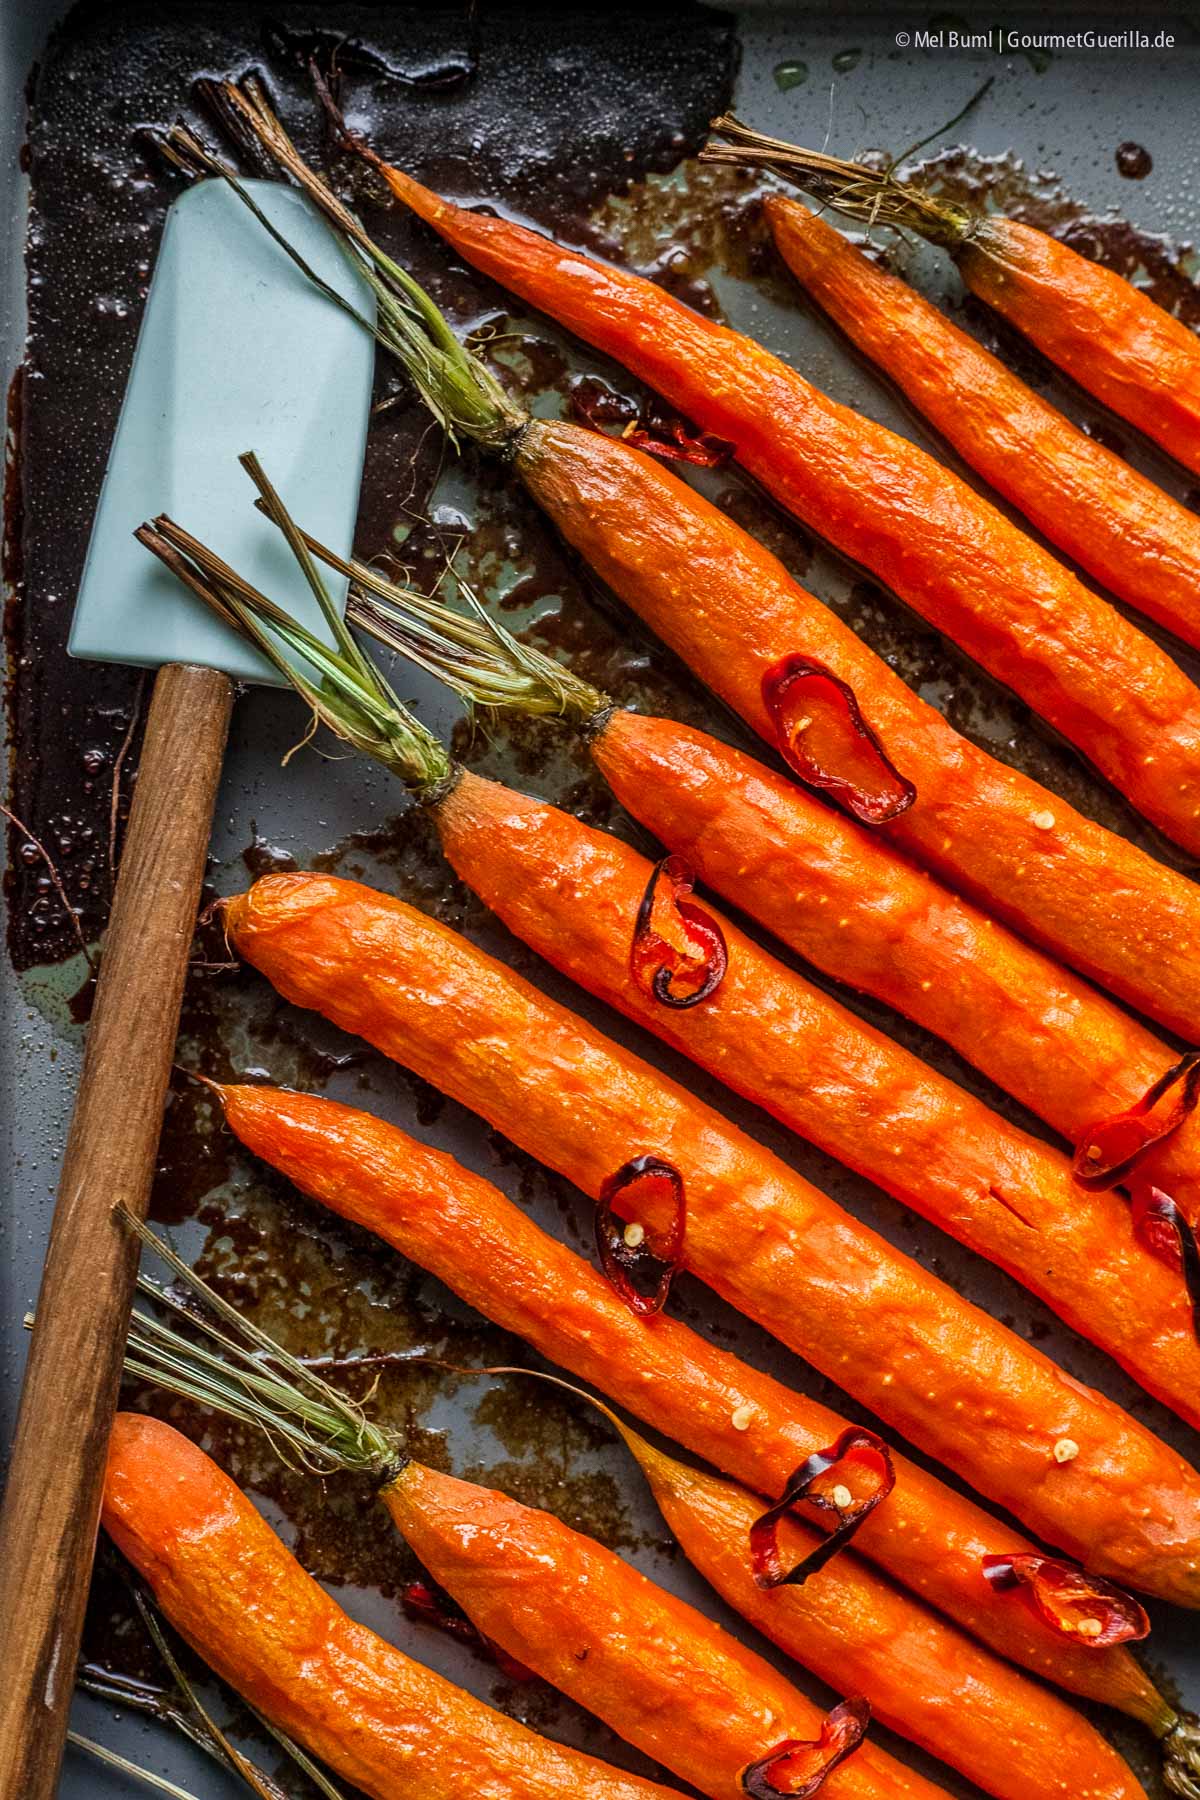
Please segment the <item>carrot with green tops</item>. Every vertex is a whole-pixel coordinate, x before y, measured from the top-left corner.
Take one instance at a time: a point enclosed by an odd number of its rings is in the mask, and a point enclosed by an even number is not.
[[[455,341],[426,294],[362,235],[361,228],[278,135],[273,140],[287,167],[329,214],[376,282],[383,344],[404,363],[432,411],[454,436],[467,435],[507,460],[536,500],[603,579],[748,722],[795,763],[796,718],[769,706],[764,694],[786,659],[802,655],[830,674],[824,704],[836,707],[836,683],[852,695],[891,766],[917,794],[906,808],[875,807],[871,815],[890,839],[1021,930],[1184,1038],[1196,1035],[1200,966],[1200,888],[1077,813],[1061,799],[964,740],[826,607],[797,585],[774,557],[694,491],[631,446],[570,424],[532,418],[499,389],[487,370]],[[830,778],[844,773],[851,745],[828,729],[821,746]]]
[[[130,1371],[258,1426],[277,1449],[285,1445],[317,1474],[362,1467],[388,1471],[378,1496],[425,1563],[475,1624],[482,1644],[554,1682],[636,1744],[719,1797],[731,1787],[726,1773],[762,1755],[762,1703],[795,1715],[791,1692],[778,1678],[756,1684],[753,1704],[738,1700],[759,1660],[733,1650],[726,1635],[587,1538],[502,1496],[409,1462],[398,1435],[374,1426],[355,1405],[228,1307],[168,1251],[168,1261],[200,1300],[198,1345],[139,1311],[131,1322]],[[1124,1764],[1071,1709],[847,1555],[804,1590],[789,1648],[841,1693],[879,1696],[900,1729],[928,1743],[934,1717],[949,1712],[949,1759],[999,1800],[1043,1800],[1047,1794],[1138,1795]],[[1124,1595],[1115,1604],[1092,1585],[1093,1599],[1079,1601],[1080,1628],[1089,1621],[1113,1642],[1146,1631],[1145,1615]],[[730,1530],[746,1541],[763,1506],[742,1490],[718,1483],[745,1506],[729,1515]],[[717,1747],[719,1765],[706,1781],[682,1746],[683,1734]],[[604,1408],[650,1476],[669,1465]],[[798,1525],[785,1545],[825,1557],[834,1541]],[[837,1504],[842,1467],[834,1463],[812,1489],[814,1503]],[[1168,1748],[1170,1775],[1189,1780],[1187,1741],[1177,1735]],[[697,1683],[700,1709],[674,1697],[682,1680]],[[1014,1755],[996,1762],[996,1738],[1012,1738]],[[658,1325],[637,1321],[651,1355]],[[708,1720],[709,1706],[721,1708],[722,1724],[714,1734]],[[890,1505],[893,1489],[883,1488],[875,1513]],[[903,1642],[918,1648],[912,1666],[905,1666]],[[636,1612],[642,1628],[630,1634],[624,1622]],[[846,1465],[845,1478],[859,1483],[863,1471]],[[143,1287],[157,1298],[163,1290],[143,1277]]]
[[[317,1476],[351,1470],[370,1476],[384,1508],[404,1532],[440,1531],[447,1501],[474,1516],[476,1538],[490,1540],[494,1597],[506,1638],[528,1634],[528,1655],[514,1660],[564,1689],[631,1743],[693,1780],[713,1800],[772,1800],[798,1790],[751,1779],[791,1759],[813,1780],[813,1794],[845,1756],[854,1753],[832,1790],[848,1800],[880,1800],[889,1795],[938,1800],[942,1790],[872,1747],[859,1748],[871,1709],[858,1698],[826,1719],[781,1675],[696,1610],[668,1594],[609,1551],[549,1517],[411,1461],[396,1433],[374,1425],[358,1407],[217,1296],[160,1241],[144,1229],[139,1231],[201,1303],[192,1317],[202,1341],[193,1342],[142,1311],[132,1315],[127,1371],[260,1428],[276,1448],[287,1447]],[[1089,1772],[1105,1800],[1132,1800],[1141,1789],[1120,1785],[1098,1739]],[[516,1531],[509,1542],[491,1529],[500,1506],[541,1538],[535,1572],[529,1566],[525,1543]],[[840,1713],[849,1726],[839,1754],[826,1753],[826,1725],[837,1729]],[[507,1654],[502,1637],[480,1630],[481,1648]],[[142,1291],[169,1303],[167,1290],[143,1275]],[[570,1645],[570,1681],[563,1681],[563,1643]],[[634,1601],[639,1608],[637,1629],[628,1625]],[[664,1790],[637,1784],[648,1797]]]
[[[363,153],[395,194],[475,266],[629,368],[710,433],[732,445],[734,456],[790,511],[867,569],[1018,694],[1070,741],[1154,824],[1186,849],[1200,855],[1200,691],[1165,652],[952,472],[914,444],[832,400],[752,340],[699,314],[646,279],[609,267],[497,216],[475,213],[443,199],[388,165],[348,132],[346,142]],[[230,89],[248,122],[258,117],[252,100]]]
[[[730,142],[705,148],[703,160],[749,164],[773,171],[849,216],[917,233],[950,252],[967,287],[1012,324],[1088,392],[1138,428],[1192,472],[1200,475],[1200,346],[1195,333],[1125,279],[1029,224],[942,199],[916,184],[897,179],[891,168],[879,169],[803,149],[753,131],[733,117],[714,120],[713,129]]]
[[[828,223],[795,200],[773,194],[763,203],[776,246],[808,294],[933,424],[966,461],[1052,541],[1116,597],[1132,605],[1194,648],[1200,648],[1200,519],[1119,456],[1081,430],[905,282],[873,262]]]
[[[1200,1475],[1121,1409],[1062,1374],[1045,1356],[956,1295],[703,1104],[450,931],[396,900],[334,877],[293,874],[265,878],[223,907],[230,944],[294,1003],[314,1008],[427,1079],[596,1198],[632,1158],[653,1155],[675,1171],[687,1195],[683,1264],[883,1418],[1095,1572],[1190,1606],[1200,1604]],[[658,1237],[670,1221],[663,1202],[647,1206],[646,1230]],[[621,1218],[641,1210],[620,1192],[610,1201]],[[1065,1442],[1079,1452],[1063,1463],[1054,1454]]]
[[[102,1517],[106,1531],[151,1587],[164,1614],[204,1660],[266,1717],[374,1800],[586,1800],[666,1800],[668,1790],[536,1735],[407,1657],[346,1615],[299,1564],[235,1484],[197,1446],[157,1419],[124,1413],[117,1415],[110,1440]],[[892,1791],[863,1785],[863,1794]]]
[[[1012,1273],[1185,1417],[1200,1423],[1200,1351],[1188,1282],[1140,1240],[1128,1207],[1100,1180],[1087,1203],[1062,1155],[1019,1131],[721,919],[687,900],[680,869],[656,867],[620,841],[551,806],[457,768],[405,710],[337,617],[302,536],[253,456],[246,457],[263,506],[297,552],[341,646],[336,663],[292,621],[286,626],[307,660],[326,658],[324,689],[315,694],[302,672],[296,683],[320,716],[399,775],[432,817],[452,866],[514,932],[559,968],[799,1132]],[[139,536],[223,617],[231,616],[296,681],[297,666],[268,635],[288,616],[261,595],[253,603],[259,624],[247,624],[249,587],[196,540],[162,518]],[[402,630],[395,640],[426,670],[450,661],[449,681],[472,683],[472,658],[455,639],[459,616],[422,596],[392,602]],[[561,669],[475,621],[474,631],[505,646],[512,681],[537,679],[547,707],[568,681]]]
[[[665,1313],[648,1322],[626,1306],[603,1275],[541,1229],[491,1183],[370,1114],[318,1097],[256,1085],[217,1085],[215,1090],[237,1138],[315,1200],[380,1238],[443,1282],[468,1305],[746,1487],[773,1497],[785,1492],[794,1469],[848,1429],[844,1418],[749,1366]],[[1171,1756],[1183,1756],[1188,1730],[1124,1647],[1095,1648],[1050,1629],[1023,1605],[999,1604],[979,1578],[985,1557],[1032,1551],[1033,1545],[893,1450],[895,1484],[885,1502],[862,1519],[853,1547],[1000,1654],[1086,1698],[1115,1707],[1147,1725]],[[845,1618],[865,1619],[874,1588],[864,1589],[855,1555],[839,1557],[840,1580],[834,1591],[825,1577],[806,1591],[820,1605],[822,1630],[836,1637]],[[920,1643],[939,1641],[943,1668],[965,1669],[964,1640],[921,1610],[908,1626]],[[934,1683],[911,1679],[898,1656],[895,1668],[916,1700],[941,1690]],[[886,1616],[895,1623],[901,1606],[887,1587]],[[788,1648],[811,1664],[797,1633]],[[977,1667],[972,1676],[982,1694],[988,1685]],[[828,1516],[810,1508],[805,1515],[827,1525]]]
[[[1192,1222],[1200,1218],[1200,1117],[1192,1116],[1200,1088],[1172,1048],[1091,987],[850,822],[817,803],[801,788],[699,730],[630,713],[481,614],[473,620],[390,582],[368,566],[339,558],[307,538],[307,547],[351,578],[347,619],[450,685],[471,706],[537,715],[551,709],[580,722],[592,760],[622,803],[700,878],[826,972],[889,1003],[942,1037],[1071,1141],[1089,1182],[1119,1126],[1122,1165],[1103,1186],[1135,1180],[1169,1193]],[[1143,1142],[1130,1153],[1123,1120],[1165,1083],[1160,1105],[1148,1105]]]

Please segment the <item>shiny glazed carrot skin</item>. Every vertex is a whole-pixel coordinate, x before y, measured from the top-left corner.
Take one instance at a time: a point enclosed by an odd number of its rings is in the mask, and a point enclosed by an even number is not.
[[[1086,390],[1146,434],[1193,473],[1200,474],[1200,343],[1195,334],[1127,281],[1031,226],[996,215],[981,218],[953,255],[967,287],[1009,321]]]
[[[739,1774],[786,1738],[816,1742],[824,1714],[776,1670],[719,1626],[590,1538],[500,1493],[412,1463],[382,1492],[383,1503],[420,1560],[486,1636],[711,1800],[745,1800]],[[830,1800],[945,1800],[943,1790],[868,1743],[862,1745],[821,1787]]]
[[[566,424],[535,421],[518,448],[515,470],[564,535],[614,591],[770,744],[777,739],[762,697],[762,679],[782,655],[799,651],[816,658],[853,689],[894,763],[918,787],[916,804],[878,832],[1009,923],[1189,1041],[1200,1036],[1200,887],[1074,811],[1064,800],[968,743],[830,611],[795,583],[775,557],[661,465],[626,444]]]
[[[592,758],[622,805],[671,850],[684,856],[702,881],[830,976],[887,1003],[941,1038],[1074,1144],[1091,1124],[1127,1109],[1178,1060],[1178,1052],[1101,993],[879,840],[876,835],[818,802],[793,781],[702,732],[667,719],[616,710],[588,740]],[[1200,1220],[1200,1117],[1194,1116],[1142,1159],[1141,1172],[1171,1195],[1193,1221]]]
[[[629,1157],[654,1151],[679,1169],[688,1197],[687,1265],[702,1279],[918,1444],[1096,1572],[1186,1605],[1200,1605],[1200,1474],[1112,1403],[1064,1375],[1046,1357],[951,1292],[688,1093],[445,928],[397,900],[332,876],[268,876],[225,904],[229,942],[292,1002],[313,1008],[435,1084],[592,1196]],[[1052,1451],[1063,1436],[1081,1448],[1076,1460],[1059,1466]]]
[[[1200,691],[1161,649],[959,478],[910,441],[838,404],[752,340],[703,317],[645,279],[596,262],[516,225],[453,206],[392,171],[392,189],[476,266],[633,371],[699,424],[733,445],[736,457],[781,503],[853,560],[868,569],[1077,745],[1144,815],[1186,849],[1200,855]]]
[[[665,1008],[630,978],[632,927],[654,866],[629,846],[553,807],[465,771],[435,812],[443,848],[454,869],[514,933],[559,969],[799,1133],[1006,1270],[1193,1425],[1200,1425],[1200,1354],[1187,1290],[1178,1273],[1137,1243],[1128,1205],[1117,1193],[1082,1194],[1063,1155],[1023,1133],[758,946],[727,919],[718,919],[729,950],[729,970],[709,1000],[688,1009]]]
[[[1113,595],[1135,607],[1192,646],[1200,648],[1200,520],[1124,460],[1084,433],[909,285],[876,264],[823,219],[789,197],[769,196],[763,204],[778,250],[808,293],[949,441],[966,462]]]
[[[692,1468],[638,1438],[634,1451],[669,1527],[687,1557],[723,1598],[755,1627],[840,1692],[869,1694],[875,1717],[947,1763],[999,1800],[1077,1800],[1144,1795],[1127,1765],[1090,1724],[1065,1703],[961,1637],[949,1646],[932,1615],[916,1612],[893,1585],[878,1576],[863,1582],[844,1553],[806,1584],[764,1591],[754,1580],[748,1549],[750,1528],[761,1511],[761,1501],[741,1486]],[[778,1532],[781,1561],[790,1568],[819,1542],[816,1533],[785,1519]],[[829,1604],[835,1594],[842,1603],[834,1615]]]
[[[793,1472],[812,1452],[835,1443],[848,1421],[722,1350],[667,1314],[648,1321],[632,1313],[597,1270],[542,1230],[489,1182],[374,1116],[322,1098],[255,1085],[219,1089],[228,1123],[243,1144],[332,1211],[369,1230],[441,1281],[478,1312],[746,1486],[775,1499]],[[890,1497],[861,1525],[854,1546],[999,1653],[1078,1694],[1124,1710],[1161,1736],[1173,1723],[1169,1708],[1126,1649],[1080,1649],[1050,1632],[1026,1606],[999,1606],[978,1576],[984,1555],[1017,1553],[1034,1547],[924,1470],[892,1452],[897,1482]],[[823,1615],[834,1605],[857,1618],[858,1556],[839,1559],[840,1581],[814,1583],[808,1592]],[[922,1643],[940,1633],[946,1667],[970,1664],[961,1635],[918,1606]],[[898,1597],[888,1604],[897,1619],[905,1603]],[[973,1679],[984,1685],[977,1661]]]
[[[163,1612],[200,1656],[259,1711],[373,1800],[613,1800],[668,1800],[670,1791],[547,1740],[496,1712],[351,1620],[303,1569],[233,1482],[198,1448],[168,1425],[146,1416],[118,1414],[111,1438],[102,1517],[106,1531],[150,1585]]]

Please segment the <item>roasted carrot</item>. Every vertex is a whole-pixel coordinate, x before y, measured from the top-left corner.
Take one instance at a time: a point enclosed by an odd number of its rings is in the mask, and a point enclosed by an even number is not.
[[[730,923],[659,890],[661,872],[622,842],[553,807],[453,768],[358,650],[359,677],[331,671],[313,706],[353,743],[370,749],[394,771],[409,745],[407,783],[431,813],[451,864],[508,926],[548,960],[799,1132],[1012,1273],[1185,1417],[1200,1422],[1200,1353],[1186,1281],[1138,1240],[1128,1207],[1102,1183],[1087,1206],[1065,1158],[1024,1134],[770,955]],[[420,634],[410,653],[430,670],[472,623],[423,596],[394,601],[397,626]],[[206,591],[202,569],[213,555],[165,519],[142,533],[152,545],[166,532],[166,555],[222,613],[254,592],[231,575]],[[294,543],[299,533],[259,465],[247,458],[265,509]],[[504,642],[518,677],[530,658],[515,642],[476,622],[475,633]],[[567,677],[546,660],[546,687],[560,690]],[[661,987],[672,961],[683,997]],[[262,621],[287,617],[259,595]],[[332,711],[327,697],[339,681],[342,697]],[[445,677],[462,686],[454,663]]]
[[[1168,655],[953,473],[906,439],[838,404],[753,341],[700,315],[642,277],[609,267],[501,218],[459,208],[372,157],[394,194],[429,223],[473,265],[622,363],[711,433],[732,444],[740,463],[792,512],[889,587],[1022,697],[1083,752],[1147,818],[1186,849],[1200,853],[1200,693]]]
[[[835,1559],[804,1585],[761,1586],[755,1575],[751,1536],[762,1513],[761,1500],[738,1484],[685,1464],[644,1439],[604,1406],[603,1410],[640,1466],[662,1514],[687,1558],[735,1611],[840,1692],[861,1691],[871,1696],[873,1714],[1002,1800],[1044,1800],[1053,1792],[1069,1796],[1127,1788],[1132,1777],[1125,1763],[1078,1713],[1042,1693],[962,1637],[950,1647],[934,1615],[915,1611],[901,1592],[882,1579],[860,1580],[852,1556]],[[813,1553],[822,1540],[789,1516],[779,1524],[781,1561],[791,1569]],[[831,1613],[835,1592],[842,1604]]]
[[[412,329],[413,306],[401,307],[384,341],[410,368],[427,402],[448,427],[504,454],[534,497],[591,565],[710,685],[772,743],[780,741],[762,686],[781,658],[802,650],[854,691],[893,763],[916,786],[916,803],[879,829],[947,880],[1153,1018],[1186,1037],[1195,1036],[1200,985],[1200,888],[1093,823],[1030,779],[991,758],[959,735],[828,609],[797,585],[776,559],[690,488],[630,446],[568,424],[528,418],[465,350],[451,357],[444,323],[418,288],[431,331],[406,357],[404,331]],[[364,256],[379,255],[344,209],[288,146],[286,165]],[[430,388],[430,368],[446,365],[441,386]],[[271,116],[260,100],[254,114],[265,131]],[[398,271],[411,303],[411,278]],[[483,230],[490,222],[463,213]]]
[[[346,614],[353,624],[447,681],[471,705],[538,714],[551,709],[578,720],[593,760],[623,804],[696,874],[826,972],[891,1004],[941,1036],[1084,1151],[1096,1126],[1136,1105],[1177,1066],[1177,1053],[1086,983],[938,883],[855,823],[833,814],[796,785],[701,731],[616,708],[609,697],[489,621],[485,624],[388,583],[364,565],[344,563],[353,579]],[[1191,1117],[1185,1099],[1178,1121],[1136,1157],[1136,1179],[1155,1183],[1194,1218],[1200,1213],[1200,1118]]]
[[[483,1633],[713,1800],[742,1800],[737,1773],[779,1739],[815,1737],[813,1707],[768,1665],[695,1610],[662,1590],[612,1552],[548,1514],[412,1462],[383,1493],[385,1506],[422,1562]],[[960,1742],[970,1775],[1003,1800],[1043,1800],[1054,1794],[1124,1800],[1144,1793],[1126,1765],[1070,1708],[1014,1673],[1012,1703],[980,1729],[990,1698],[966,1693],[972,1649],[963,1639],[959,1694],[948,1693],[944,1672],[935,1677],[941,1703],[962,1720]],[[829,1641],[825,1677],[843,1692],[851,1675],[867,1675],[883,1694],[912,1678],[886,1638],[886,1619],[873,1613],[850,1628],[850,1645]],[[861,1778],[870,1767],[872,1791],[934,1795],[936,1787],[866,1748],[829,1780],[822,1792],[840,1792],[851,1770]],[[731,1513],[726,1522],[739,1538],[726,1548],[731,1562],[744,1555],[746,1520]],[[997,1763],[990,1754],[1000,1741],[1012,1738],[1009,1753]],[[872,1578],[872,1603],[883,1598],[886,1584]],[[935,1746],[945,1757],[949,1732]]]
[[[373,1795],[517,1796],[574,1795],[649,1800],[669,1791],[539,1737],[458,1690],[350,1620],[302,1570],[239,1490],[197,1447],[158,1420],[119,1414],[110,1455],[103,1516],[106,1530],[149,1581],[167,1618],[226,1680],[334,1768]],[[385,1509],[438,1580],[447,1557],[457,1552],[464,1579],[441,1583],[461,1603],[469,1585],[475,1610],[494,1611],[504,1634],[479,1626],[492,1644],[528,1641],[522,1662],[603,1719],[622,1737],[717,1800],[743,1800],[742,1772],[787,1740],[817,1742],[823,1714],[785,1677],[717,1625],[591,1539],[504,1496],[401,1457],[377,1490]],[[821,1790],[844,1800],[938,1800],[943,1790],[875,1747],[863,1744]],[[1142,1791],[1109,1778],[1095,1794],[1122,1800]],[[470,1579],[472,1564],[492,1589],[489,1597]]]
[[[827,610],[796,584],[773,556],[672,475],[629,446],[549,422],[523,441],[517,462],[522,479],[571,543],[622,598],[771,744],[780,739],[763,698],[763,683],[781,657],[799,648],[832,670],[859,695],[895,766],[906,773],[917,789],[916,803],[882,827],[883,834],[969,896],[1171,1030],[1192,1039],[1200,1026],[1200,887],[1077,813],[1067,802],[967,743]]]
[[[856,825],[808,798],[795,784],[713,737],[675,722],[614,709],[588,737],[592,758],[622,804],[671,850],[685,856],[700,880],[831,976],[890,1005],[941,1038],[1075,1145],[1093,1124],[1132,1105],[1177,1062],[1177,1051],[1088,983]],[[1192,1117],[1145,1155],[1140,1173],[1174,1197],[1194,1224],[1200,1221],[1200,1118]]]
[[[559,810],[467,772],[434,811],[442,846],[453,867],[510,929],[562,971],[792,1128],[1007,1270],[1190,1422],[1200,1425],[1200,1355],[1187,1292],[1177,1273],[1137,1244],[1127,1205],[1115,1192],[1082,1195],[1063,1156],[1020,1131],[759,947],[727,918],[714,916],[728,947],[728,972],[708,1001],[688,1008],[665,1007],[630,976],[630,939],[653,866],[630,847]]]
[[[687,1672],[741,1686],[745,1672],[720,1652],[725,1639],[689,1608],[678,1606],[589,1540],[496,1494],[409,1463],[402,1435],[373,1424],[359,1407],[229,1307],[153,1233],[141,1233],[193,1295],[188,1317],[201,1336],[198,1343],[135,1311],[126,1355],[130,1373],[258,1427],[278,1452],[295,1454],[317,1475],[352,1470],[373,1476],[383,1503],[410,1537],[419,1534],[435,1545],[434,1572],[440,1576],[445,1553],[457,1572],[461,1559],[446,1533],[447,1505],[471,1529],[476,1552],[467,1595],[479,1579],[481,1539],[488,1543],[489,1582],[503,1621],[504,1639],[476,1625],[478,1648],[559,1682],[560,1636],[580,1662],[579,1643],[601,1628],[609,1645],[602,1665],[576,1671],[575,1697],[671,1764],[669,1751],[644,1739],[647,1714],[660,1717],[675,1744],[682,1730],[704,1725],[670,1703],[671,1688]],[[970,1698],[955,1735],[956,1763],[999,1800],[1036,1800],[1066,1774],[1069,1793],[1126,1794],[1128,1774],[1100,1738],[1064,1705],[846,1554],[836,1581],[811,1581],[791,1635],[792,1653],[850,1698],[879,1686],[902,1729],[910,1711],[915,1736],[924,1740],[931,1709],[950,1709]],[[666,1661],[671,1673],[643,1682],[640,1655],[612,1625],[611,1604],[625,1605],[640,1596],[656,1663]],[[1017,1732],[1023,1768],[1041,1763],[1041,1788],[993,1760],[996,1732]],[[538,1376],[600,1407],[643,1462],[648,1447],[603,1405],[553,1375]],[[1168,1772],[1188,1773],[1190,1750],[1186,1729],[1177,1723],[1167,1740]],[[895,1493],[883,1443],[869,1434],[881,1481],[872,1512]],[[1094,1595],[1083,1599],[1085,1621],[1102,1619],[1110,1602],[1079,1574]],[[731,1515],[731,1528],[746,1534],[764,1503],[731,1486],[747,1503],[749,1520]],[[825,1563],[839,1539],[798,1531]],[[494,1528],[498,1506],[507,1508],[518,1528],[510,1545]],[[533,1630],[529,1655],[510,1656],[504,1642]],[[530,1545],[541,1566],[543,1597],[526,1577]],[[906,1673],[900,1645],[909,1634],[923,1651]],[[1145,1619],[1135,1602],[1121,1595],[1120,1607],[1136,1629]],[[432,1178],[444,1185],[455,1165],[435,1157],[442,1166]],[[924,1689],[908,1706],[904,1692],[919,1676]],[[157,1299],[165,1290],[143,1275],[140,1285]],[[652,1341],[656,1327],[636,1321],[644,1343]],[[637,1701],[613,1699],[631,1682]],[[450,1576],[443,1584],[472,1609]],[[487,1376],[523,1371],[481,1370]]]
[[[918,1444],[1098,1573],[1185,1604],[1200,1604],[1200,1475],[1111,1402],[1064,1376],[1047,1358],[955,1295],[698,1101],[448,930],[398,901],[336,878],[295,874],[265,878],[224,907],[229,941],[290,1000],[316,1009],[440,1087],[594,1197],[629,1158],[653,1152],[678,1170],[687,1191],[686,1266]],[[1060,1463],[1054,1449],[1066,1442],[1080,1454]]]
[[[313,1096],[253,1084],[217,1087],[227,1121],[241,1142],[338,1215],[366,1228],[438,1278],[470,1306],[745,1486],[773,1498],[782,1493],[794,1469],[847,1428],[844,1418],[743,1363],[667,1314],[647,1323],[619,1300],[608,1282],[581,1258],[544,1232],[489,1182],[374,1116]],[[1084,1649],[1059,1636],[1022,1606],[998,1606],[979,1578],[983,1557],[1032,1547],[969,1500],[893,1451],[896,1483],[888,1499],[861,1524],[854,1548],[1001,1654],[1076,1693],[1123,1710],[1168,1742],[1180,1723],[1137,1661],[1124,1648]],[[963,1639],[921,1612],[920,1642],[940,1641],[946,1667],[970,1666]],[[841,1557],[837,1597],[852,1615],[861,1604],[857,1556]],[[823,1579],[806,1592],[820,1603],[835,1592]],[[909,1683],[915,1698],[936,1688],[918,1680]],[[822,1608],[825,1630],[837,1631],[836,1617]],[[807,1661],[797,1636],[789,1647]]]
[[[884,170],[815,153],[760,135],[732,118],[722,118],[713,127],[731,142],[706,148],[706,160],[755,164],[772,170],[849,215],[916,232],[950,252],[967,287],[1007,319],[1078,384],[1147,435],[1192,472],[1200,474],[1200,346],[1194,333],[1127,280],[1036,228],[994,212],[979,211],[943,199]]]
[[[102,1516],[105,1529],[150,1585],[164,1614],[204,1660],[270,1720],[375,1800],[472,1800],[483,1794],[503,1800],[662,1800],[668,1790],[535,1735],[412,1660],[348,1617],[303,1569],[233,1482],[202,1451],[164,1422],[132,1414],[118,1414],[111,1436]]]
[[[1200,648],[1200,519],[1115,453],[1085,433],[909,285],[874,262],[824,220],[794,200],[772,194],[764,206],[778,250],[806,290],[861,351],[881,368],[977,472],[1113,595],[1135,607],[1193,647]]]

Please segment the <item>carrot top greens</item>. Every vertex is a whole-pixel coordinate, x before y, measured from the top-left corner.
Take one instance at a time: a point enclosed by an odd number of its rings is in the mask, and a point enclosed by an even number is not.
[[[164,152],[187,173],[223,178],[261,224],[315,286],[375,336],[379,344],[398,360],[455,445],[460,433],[497,452],[508,451],[524,427],[529,414],[506,394],[486,365],[456,338],[449,324],[417,280],[373,242],[355,216],[300,155],[272,108],[262,83],[250,75],[239,85],[227,82],[214,85],[225,114],[232,114],[273,164],[315,203],[374,297],[377,312],[373,321],[321,279],[276,227],[268,221],[235,170],[217,157],[186,127],[176,125],[163,141]]]
[[[442,745],[400,700],[375,662],[363,651],[332,600],[317,563],[351,580],[346,618],[451,688],[472,710],[502,707],[535,716],[572,716],[589,721],[610,710],[608,698],[537,649],[524,645],[488,614],[467,582],[455,578],[466,612],[393,581],[368,564],[337,554],[300,529],[252,452],[239,458],[258,491],[260,508],[280,530],[300,566],[335,643],[332,648],[280,606],[247,582],[202,542],[164,514],[138,528],[137,538],[226,623],[254,643],[311,707],[316,718],[354,748],[390,769],[423,804],[438,800],[454,777],[453,763]]]

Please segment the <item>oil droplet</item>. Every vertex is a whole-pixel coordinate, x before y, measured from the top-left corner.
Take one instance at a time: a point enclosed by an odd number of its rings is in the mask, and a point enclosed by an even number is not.
[[[786,92],[806,82],[809,74],[808,64],[799,60],[785,60],[776,65],[773,71],[774,80],[777,87],[781,92]]]
[[[1115,154],[1116,165],[1119,173],[1127,179],[1136,180],[1144,179],[1153,169],[1153,159],[1149,151],[1143,146],[1131,141],[1124,141],[1118,147]]]
[[[847,73],[856,68],[862,57],[862,48],[852,48],[836,52],[832,59],[832,65],[836,73]]]

